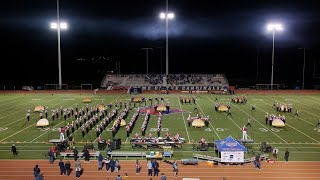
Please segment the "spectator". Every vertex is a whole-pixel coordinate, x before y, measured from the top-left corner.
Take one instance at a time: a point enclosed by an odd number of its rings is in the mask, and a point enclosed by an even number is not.
[[[155,160],[153,164],[154,174],[154,176],[158,176],[159,169],[159,165],[157,161]]]
[[[11,150],[13,154],[14,157],[17,156],[17,150],[15,144],[13,144],[11,148]]]
[[[259,153],[257,156],[256,154],[255,161],[255,166],[256,170],[259,169],[260,171],[261,167],[261,159]]]
[[[66,175],[69,176],[71,171],[71,166],[70,161],[68,161],[65,163]]]
[[[77,161],[78,157],[78,151],[75,146],[74,148],[73,146],[74,151],[73,149],[74,156],[74,160]]]
[[[85,159],[85,160],[86,163],[90,163],[89,158],[89,154],[90,156],[88,149],[86,148],[85,147],[83,151],[83,155]]]
[[[126,172],[125,175],[123,179],[124,180],[129,180],[128,174]]]
[[[152,168],[152,163],[150,160],[147,165],[148,169],[148,176],[152,176],[152,170],[153,166]]]
[[[278,148],[275,147],[273,150],[273,157],[276,161],[278,158],[278,152],[279,152]]]
[[[140,175],[140,163],[138,159],[136,162],[136,175]]]
[[[113,158],[111,158],[109,163],[111,170],[112,173],[115,169],[115,160],[114,162]]]
[[[50,148],[48,152],[49,159],[49,163],[52,164],[53,164],[54,160],[54,154]]]
[[[178,172],[178,166],[176,161],[175,160],[172,166],[174,171],[174,177],[177,178]]]
[[[101,153],[100,153],[98,157],[98,170],[102,170],[102,165],[103,157]]]
[[[161,180],[166,180],[166,177],[164,173],[162,173],[160,179]]]
[[[40,169],[37,164],[36,164],[34,168],[34,174],[35,180],[39,180],[40,179],[39,175],[40,177]]]
[[[60,161],[58,165],[59,165],[60,169],[60,175],[65,174],[65,165],[62,159],[60,159]]]
[[[118,177],[117,175],[116,180],[122,180],[121,176],[118,174]]]
[[[110,162],[109,157],[107,158],[105,158],[105,162],[104,162],[106,167],[106,171],[109,171],[110,166]]]
[[[116,159],[115,162],[115,170],[118,175],[120,168],[120,163],[118,159]]]
[[[81,163],[79,159],[78,159],[75,164],[76,172],[76,178],[79,179],[80,179],[81,173]]]
[[[288,162],[288,160],[290,152],[288,151],[288,147],[285,152],[285,160],[287,164]]]

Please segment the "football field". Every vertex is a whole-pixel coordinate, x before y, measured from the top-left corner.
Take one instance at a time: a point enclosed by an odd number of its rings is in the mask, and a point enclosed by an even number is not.
[[[170,104],[170,109],[176,109],[175,113],[163,115],[161,136],[164,137],[167,130],[172,135],[179,133],[181,137],[185,138],[186,142],[181,149],[174,149],[174,158],[192,158],[192,141],[198,142],[203,136],[209,143],[215,140],[224,139],[230,135],[236,139],[241,139],[242,135],[241,128],[246,125],[249,118],[252,126],[248,130],[248,135],[255,142],[246,145],[249,151],[247,157],[253,156],[253,152],[259,152],[261,142],[266,142],[273,147],[277,147],[280,150],[279,155],[280,160],[283,160],[284,152],[287,147],[290,152],[290,160],[305,161],[320,161],[320,128],[315,127],[320,117],[320,95],[286,94],[272,94],[268,95],[248,94],[247,97],[248,101],[246,105],[231,103],[231,112],[232,116],[227,116],[226,112],[216,112],[214,109],[214,104],[217,97],[219,103],[223,103],[227,104],[231,102],[231,95],[187,94],[171,94],[167,95],[159,94],[141,94],[147,98],[164,98],[165,104]],[[12,144],[16,144],[19,155],[15,158],[24,159],[44,159],[51,144],[47,142],[51,139],[59,139],[58,128],[76,120],[73,116],[66,121],[60,116],[52,122],[51,115],[51,110],[61,108],[69,108],[73,107],[77,104],[79,108],[87,106],[83,101],[84,98],[91,98],[92,102],[87,104],[90,106],[120,102],[127,102],[131,100],[131,95],[127,94],[69,94],[32,93],[30,94],[0,94],[0,159],[14,159],[10,150]],[[97,146],[95,129],[93,129],[83,137],[80,130],[76,130],[72,135],[75,139],[76,145],[80,150],[87,143],[93,142],[96,148]],[[49,107],[48,118],[50,125],[43,128],[39,128],[34,125],[39,119],[39,112],[33,112],[34,108],[40,105]],[[286,126],[282,128],[273,127],[265,124],[265,113],[284,116],[286,117]],[[187,119],[189,115],[193,118],[198,114],[202,116],[209,116],[209,126],[201,128],[188,127],[188,123]],[[132,149],[126,134],[126,129],[122,126],[115,136],[116,139],[120,138],[122,142],[121,150],[146,151],[142,149]],[[284,104],[292,104],[292,113],[284,112],[278,112],[272,108],[274,101]],[[146,134],[152,133],[156,136],[157,120],[158,116],[152,115],[148,124]],[[130,136],[132,137],[136,133],[142,134],[140,129],[144,119],[144,115],[140,115]],[[180,104],[179,96],[194,96],[196,100],[196,104]],[[100,136],[104,139],[111,139],[111,133],[112,121]],[[128,116],[125,120],[128,124],[135,110],[129,112]],[[199,152],[203,154],[214,155],[214,151],[211,147],[208,152]],[[26,112],[29,108],[31,111],[30,122],[26,118]],[[293,116],[297,109],[299,112],[299,116]],[[253,104],[257,110],[250,111]],[[241,93],[235,96],[242,96]],[[151,102],[147,102],[148,107]],[[144,104],[140,104],[143,109]]]

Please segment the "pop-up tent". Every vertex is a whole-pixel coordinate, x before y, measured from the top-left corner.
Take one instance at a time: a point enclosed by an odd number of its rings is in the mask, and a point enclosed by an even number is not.
[[[215,143],[217,149],[221,156],[221,162],[238,163],[244,162],[244,152],[248,151],[246,150],[248,149],[230,136],[229,136],[223,140],[216,140]]]

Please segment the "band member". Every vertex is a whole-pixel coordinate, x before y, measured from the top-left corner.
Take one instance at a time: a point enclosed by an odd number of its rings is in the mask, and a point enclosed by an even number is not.
[[[65,128],[66,130],[66,134],[68,138],[70,134],[69,127],[69,122],[68,124]]]
[[[100,133],[100,130],[97,124],[96,129],[96,137],[99,137]]]
[[[64,120],[66,121],[67,117],[67,115],[65,111],[63,113]]]
[[[209,119],[207,118],[205,118],[204,121],[206,127],[208,127],[209,123]]]
[[[201,138],[200,142],[201,144],[205,144],[206,142],[204,138]]]
[[[150,132],[148,136],[149,139],[152,139],[152,133]]]
[[[137,132],[134,136],[135,139],[139,139],[139,134]]]
[[[30,119],[30,112],[27,112],[26,115],[27,121],[31,120]]]
[[[218,102],[218,99],[216,95],[215,102]]]
[[[318,122],[316,126],[314,127],[318,127],[320,124],[320,119],[318,119]]]
[[[73,134],[75,129],[74,126],[74,122],[72,120],[71,127],[71,131]]]
[[[227,116],[231,115],[229,116],[232,116],[231,111],[230,107],[229,109],[228,107]]]
[[[53,122],[55,118],[55,113],[53,109],[52,112],[52,116],[51,114],[52,117]]]
[[[111,144],[111,140],[109,139],[108,138],[107,143],[108,148],[109,148]]]
[[[252,105],[251,110],[252,112],[253,110],[256,111],[255,106],[256,105]]]
[[[188,123],[188,127],[192,126],[191,125],[191,122],[192,120],[190,116],[190,112],[189,115],[187,119]]]
[[[168,131],[166,134],[166,139],[170,139],[170,133]]]
[[[242,140],[246,140],[247,138],[247,127],[245,126],[244,125],[242,129],[243,135]]]
[[[85,135],[85,131],[84,127],[81,127],[82,135],[83,138]]]
[[[268,124],[269,116],[267,112],[265,116],[265,122],[267,126]]]
[[[300,110],[296,110],[296,111],[293,117],[297,116],[298,117],[299,117],[299,113],[298,115],[299,111]]]
[[[250,121],[250,119],[248,119],[246,126],[247,128],[248,126],[252,127]]]
[[[43,112],[41,111],[39,115],[41,120],[43,117]]]
[[[46,108],[45,110],[45,114],[46,120],[48,116],[48,112]]]
[[[161,129],[159,128],[157,128],[157,137],[160,137],[160,133]]]
[[[128,125],[127,124],[126,129],[127,137],[129,137],[130,133],[130,126]]]
[[[85,125],[86,131],[87,135],[89,131],[89,125],[87,124]]]
[[[64,131],[65,131],[63,127],[59,128],[60,137],[60,141],[64,141]]]

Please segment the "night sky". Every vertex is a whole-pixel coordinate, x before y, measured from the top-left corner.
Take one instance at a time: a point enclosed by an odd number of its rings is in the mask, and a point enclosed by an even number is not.
[[[302,80],[303,52],[300,48],[306,48],[306,83],[309,88],[319,80],[313,76],[320,77],[319,51],[320,47],[320,6],[316,1],[253,0],[243,0],[205,1],[201,0],[169,0],[169,11],[175,12],[175,19],[169,21],[169,73],[225,73],[231,84],[239,84],[270,83],[271,69],[272,33],[266,30],[266,25],[270,22],[281,22],[286,30],[282,32],[277,32],[275,38],[275,54],[274,77],[275,83],[285,83],[289,85],[300,85]],[[120,73],[146,73],[145,52],[141,48],[149,47],[154,49],[149,54],[149,73],[161,73],[161,49],[162,47],[162,69],[165,74],[165,21],[159,19],[158,14],[165,9],[166,0],[89,0],[85,1],[77,0],[60,0],[60,19],[68,23],[70,29],[61,32],[62,64],[62,73],[63,83],[77,84],[84,83],[100,83],[104,74],[111,70],[115,71],[115,62],[119,61],[121,65]],[[0,22],[1,44],[1,84],[25,84],[42,85],[46,83],[58,83],[57,35],[55,30],[50,29],[49,23],[56,20],[56,0],[11,0],[1,2]]]

